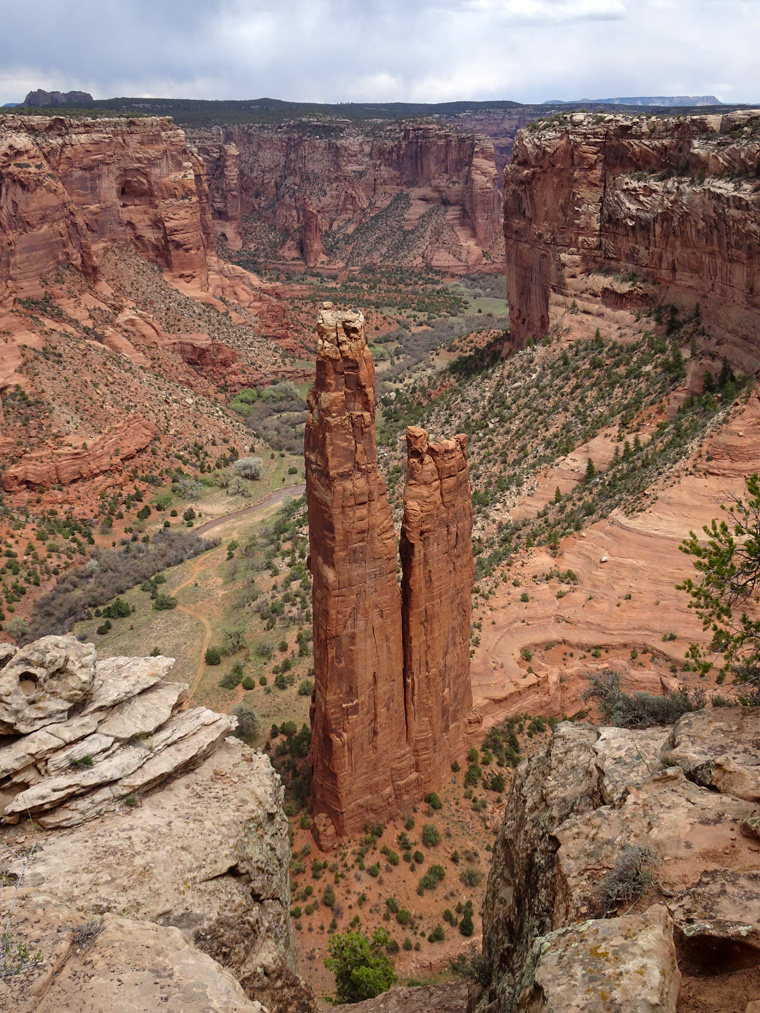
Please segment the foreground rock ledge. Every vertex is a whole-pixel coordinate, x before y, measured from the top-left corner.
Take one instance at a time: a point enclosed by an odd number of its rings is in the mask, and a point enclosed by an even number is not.
[[[236,719],[199,708],[180,710],[187,687],[165,680],[173,661],[164,658],[98,659],[93,647],[67,637],[46,637],[17,652],[5,651],[5,666],[0,672],[0,715],[8,744],[0,747],[5,826],[0,824],[0,872],[20,881],[13,933],[42,953],[42,963],[25,977],[27,1006],[16,1005],[17,980],[0,983],[0,999],[13,999],[8,1009],[93,1011],[128,1007],[108,998],[120,980],[132,984],[139,1010],[193,1009],[259,1011],[309,1013],[316,1008],[313,994],[298,975],[290,911],[288,823],[282,811],[283,788],[267,757],[226,736]],[[22,796],[40,809],[35,832],[17,799]],[[0,892],[0,918],[4,923],[14,890]],[[36,851],[24,870],[24,857],[34,844]],[[87,988],[78,969],[88,967]],[[156,967],[167,966],[167,979]],[[80,765],[86,755],[93,765]]]

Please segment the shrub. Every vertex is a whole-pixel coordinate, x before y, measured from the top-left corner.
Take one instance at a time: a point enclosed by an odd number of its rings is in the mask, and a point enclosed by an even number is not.
[[[242,457],[235,461],[233,465],[233,468],[237,476],[250,480],[260,480],[263,472],[263,459],[256,457]]]
[[[653,869],[659,862],[659,854],[647,846],[625,845],[617,859],[615,866],[601,884],[603,908],[605,915],[618,904],[628,904],[645,895],[653,881]]]
[[[253,745],[258,736],[260,729],[260,720],[256,711],[246,702],[242,702],[233,709],[233,715],[237,717],[238,721],[237,727],[232,734],[248,744]]]
[[[482,875],[481,872],[473,867],[467,866],[460,874],[461,881],[466,885],[473,888],[478,886],[482,879]]]
[[[437,793],[431,791],[425,798],[425,802],[434,810],[438,810],[442,809],[442,803]]]
[[[408,924],[411,919],[411,913],[408,909],[400,908],[396,913],[396,919],[399,924],[403,926]]]
[[[429,847],[438,845],[440,842],[440,833],[433,824],[424,824],[422,831],[422,842],[425,846]]]
[[[600,674],[589,676],[590,686],[583,694],[583,699],[596,698],[604,720],[615,726],[629,728],[647,728],[655,725],[672,724],[683,714],[704,706],[703,692],[697,691],[693,696],[683,687],[673,694],[667,697],[644,693],[625,694],[620,687],[620,674],[610,671],[606,671]]]
[[[220,687],[227,689],[235,689],[243,680],[243,669],[241,663],[237,663],[232,666],[229,672],[222,677],[219,683]]]
[[[254,689],[256,684],[255,679],[250,676],[245,676],[242,681],[242,685],[244,689],[249,691]]]
[[[178,603],[178,599],[168,594],[158,594],[153,601],[153,609],[158,610],[171,610],[177,607]]]
[[[208,647],[205,653],[205,662],[207,665],[214,666],[221,664],[222,657],[220,649],[217,647]]]
[[[298,686],[298,695],[303,696],[311,696],[313,689],[314,684],[312,680],[308,679],[304,679]]]
[[[325,889],[322,896],[322,901],[326,906],[330,908],[334,907],[336,899],[334,889],[332,885],[328,884]]]
[[[439,882],[445,878],[445,870],[440,864],[435,864],[430,866],[428,870],[421,878],[419,882],[417,892],[421,895],[427,890],[431,890],[436,888]]]
[[[435,926],[435,927],[428,936],[428,941],[432,943],[432,942],[443,941],[445,937],[444,930],[440,924]]]
[[[421,865],[424,861],[424,856],[422,852],[418,850],[414,851],[413,860],[417,865]]]
[[[370,941],[360,930],[332,936],[328,943],[329,956],[324,961],[325,966],[335,974],[336,1002],[340,1004],[356,1002],[373,998],[390,988],[397,979],[392,964],[382,951],[390,941],[387,932],[378,928]]]

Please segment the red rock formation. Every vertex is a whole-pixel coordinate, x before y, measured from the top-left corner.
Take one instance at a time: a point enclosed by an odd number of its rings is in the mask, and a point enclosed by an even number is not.
[[[308,198],[303,201],[301,208],[302,224],[301,229],[301,247],[304,263],[310,267],[315,266],[324,256],[324,250],[322,245],[319,215]]]
[[[110,470],[121,471],[122,462],[134,456],[149,445],[157,433],[157,427],[151,422],[137,416],[132,416],[109,433],[96,437],[90,445],[48,447],[25,455],[19,462],[6,470],[1,478],[5,492],[15,492],[26,486],[50,487],[57,484],[66,485],[83,478],[89,478]]]
[[[522,347],[530,336],[542,337],[574,300],[581,313],[601,314],[603,305],[613,311],[642,309],[651,304],[674,304],[682,314],[694,314],[698,305],[708,344],[721,342],[721,352],[746,371],[757,370],[757,335],[760,324],[760,199],[755,178],[760,158],[760,117],[755,110],[720,115],[680,118],[619,117],[574,113],[517,136],[512,163],[505,171],[505,238],[511,333],[507,351]]]
[[[424,263],[459,271],[480,263],[500,251],[500,210],[493,147],[489,139],[462,132],[441,123],[376,122],[359,125],[337,120],[320,123],[309,120],[276,125],[246,125],[188,129],[188,136],[206,163],[215,215],[223,228],[226,214],[222,188],[228,185],[221,163],[224,146],[233,144],[239,152],[239,184],[231,184],[241,196],[246,245],[257,248],[275,238],[278,256],[311,260],[313,246],[304,240],[306,201],[318,216],[322,241],[332,263],[386,262],[391,250],[396,261],[411,265]]]
[[[465,435],[429,445],[426,430],[411,425],[406,432],[408,456],[404,514],[400,542],[402,569],[402,625],[404,649],[404,673],[408,735],[423,793],[440,784],[448,771],[451,758],[462,753],[466,718],[472,706],[469,653],[473,575],[471,494],[468,477]]]
[[[0,116],[0,173],[4,179],[0,199],[0,305],[10,305],[15,297],[42,297],[41,278],[62,265],[73,266],[91,279],[96,275],[98,244],[127,243],[179,279],[208,280],[207,252],[213,250],[213,234],[202,161],[186,149],[184,134],[169,118],[73,120],[62,117]]]
[[[325,303],[318,317],[319,337],[316,382],[308,397],[305,450],[313,603],[315,688],[311,708],[312,746],[312,802],[319,839],[325,844],[331,825],[340,837],[360,831],[368,820],[384,820],[414,797],[416,778],[407,739],[402,672],[403,668],[400,595],[396,579],[398,549],[384,483],[377,469],[375,437],[375,375],[371,354],[366,344],[363,314],[354,311],[342,312]]]
[[[311,708],[312,744],[312,800],[316,838],[322,847],[329,847],[335,838],[359,832],[368,821],[386,820],[442,784],[453,755],[461,751],[465,722],[472,703],[469,674],[470,600],[473,576],[471,540],[472,516],[464,436],[429,446],[424,429],[408,429],[409,469],[402,540],[403,606],[396,579],[398,553],[391,512],[376,461],[374,364],[366,343],[362,313],[337,311],[327,302],[320,313],[316,385],[309,394],[305,443],[306,479],[313,586],[315,685]]]

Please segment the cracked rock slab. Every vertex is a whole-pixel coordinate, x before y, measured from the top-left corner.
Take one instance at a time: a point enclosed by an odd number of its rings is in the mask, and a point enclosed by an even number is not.
[[[518,1008],[525,1013],[639,1013],[675,1013],[681,978],[676,963],[672,923],[665,908],[653,907],[644,913],[607,920],[593,920],[557,930],[536,940],[530,955],[521,987]]]

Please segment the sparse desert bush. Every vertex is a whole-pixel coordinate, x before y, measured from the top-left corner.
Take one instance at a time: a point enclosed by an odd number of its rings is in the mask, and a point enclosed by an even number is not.
[[[254,480],[260,480],[263,473],[263,459],[256,457],[243,457],[234,462],[233,467],[235,474],[243,479]]]
[[[705,705],[705,693],[699,689],[692,694],[682,687],[670,696],[659,696],[641,692],[626,694],[621,690],[619,673],[607,671],[589,676],[590,686],[583,694],[583,699],[596,699],[604,721],[616,726],[630,728],[646,728],[656,725],[673,724],[683,714]]]

